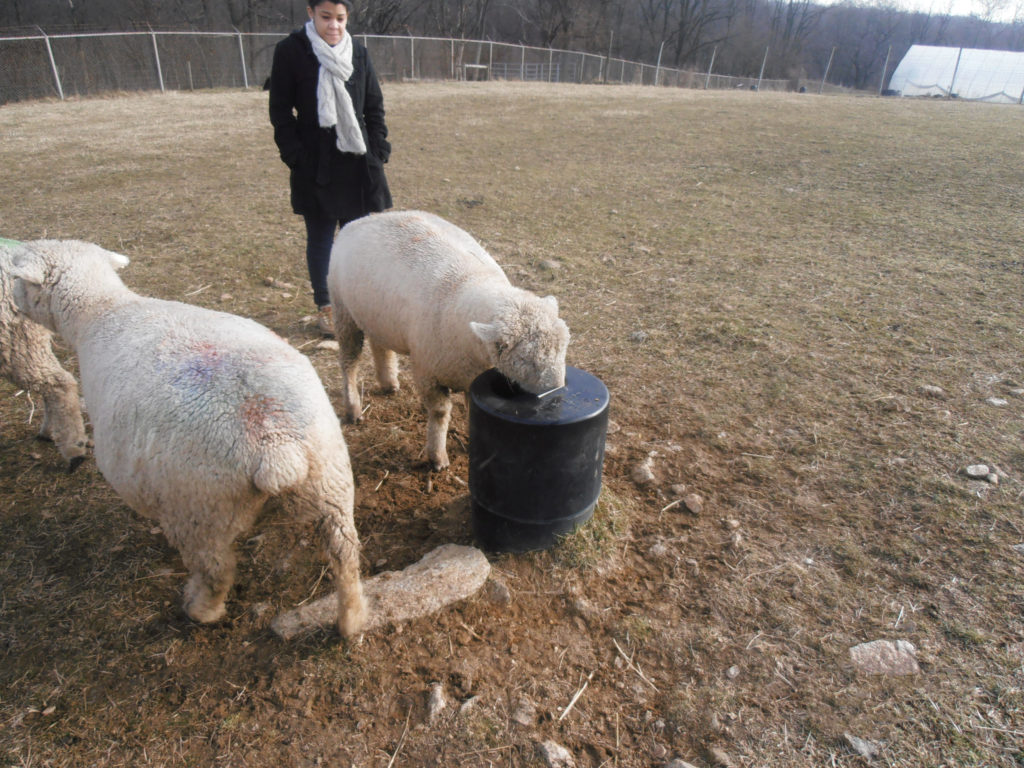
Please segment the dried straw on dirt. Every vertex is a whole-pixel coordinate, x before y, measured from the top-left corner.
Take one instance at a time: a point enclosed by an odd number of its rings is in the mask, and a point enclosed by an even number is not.
[[[1021,321],[1024,185],[1019,108],[968,103],[597,87],[467,83],[388,85],[385,93],[396,151],[388,170],[399,207],[433,210],[474,234],[524,288],[556,295],[573,335],[568,362],[601,376],[613,395],[604,495],[593,523],[550,553],[493,558],[494,588],[439,614],[344,647],[327,631],[284,644],[268,627],[272,615],[325,594],[313,532],[293,529],[272,509],[242,550],[231,619],[216,627],[193,627],[177,610],[181,565],[160,534],[119,502],[88,462],[69,478],[51,447],[32,441],[40,411],[25,394],[0,384],[0,760],[12,765],[532,766],[561,745],[580,766],[652,766],[678,757],[694,765],[805,766],[888,766],[1021,765],[1024,756],[1024,560]],[[137,95],[0,108],[0,237],[81,237],[127,253],[134,261],[123,276],[133,289],[253,316],[309,354],[339,404],[335,353],[318,348],[302,261],[301,222],[288,211],[285,172],[271,141],[263,92]],[[422,415],[407,385],[395,398],[368,392],[365,424],[345,430],[354,463],[365,575],[400,569],[444,543],[467,544],[465,409],[455,409],[451,471],[431,477],[422,468]],[[896,677],[857,672],[848,649],[873,640],[905,641],[915,648],[919,673]],[[998,482],[967,477],[965,467],[986,464]]]

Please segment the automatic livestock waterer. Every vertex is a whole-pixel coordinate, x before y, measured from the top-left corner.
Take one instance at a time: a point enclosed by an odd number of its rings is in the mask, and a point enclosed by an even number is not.
[[[600,491],[609,406],[609,391],[599,379],[584,371],[567,365],[565,386],[538,397],[518,389],[493,368],[476,377],[469,392],[469,481],[472,503],[473,532],[478,542],[487,550],[516,552],[547,548],[555,544],[559,535],[568,534],[591,518]]]

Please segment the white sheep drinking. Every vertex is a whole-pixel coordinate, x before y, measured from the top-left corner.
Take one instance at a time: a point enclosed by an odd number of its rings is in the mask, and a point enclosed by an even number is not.
[[[564,385],[569,330],[558,314],[557,300],[551,296],[543,298],[511,285],[498,263],[468,233],[438,216],[414,210],[374,214],[345,225],[332,248],[328,279],[343,374],[344,419],[357,423],[363,414],[358,383],[358,364],[364,338],[369,339],[379,385],[386,393],[399,389],[396,353],[409,354],[414,382],[428,413],[426,456],[435,470],[449,466],[446,439],[451,411],[450,391],[467,391],[475,376],[492,367],[530,393],[540,394]]]
[[[271,331],[248,319],[180,303],[141,296],[128,289],[114,271],[128,264],[128,258],[91,244],[73,241],[37,241],[13,255],[14,297],[19,308],[37,322],[60,334],[77,352],[84,398],[92,421],[97,467],[128,505],[141,514],[158,519],[171,544],[179,550],[190,576],[184,592],[184,610],[197,622],[213,622],[224,615],[224,600],[234,579],[233,539],[248,528],[269,497],[286,496],[294,512],[314,520],[325,542],[338,596],[338,627],[344,637],[359,632],[366,612],[359,574],[359,543],[353,520],[353,483],[348,454],[337,418],[319,378],[308,359]]]
[[[43,404],[43,414],[39,434],[40,439],[52,440],[67,463],[68,471],[73,471],[85,458],[87,451],[87,439],[81,412],[77,383],[72,375],[60,365],[52,350],[52,335],[49,330],[31,321],[15,307],[13,296],[12,259],[14,252],[23,244],[8,240],[0,240],[0,375],[14,383],[18,387],[40,396]]]

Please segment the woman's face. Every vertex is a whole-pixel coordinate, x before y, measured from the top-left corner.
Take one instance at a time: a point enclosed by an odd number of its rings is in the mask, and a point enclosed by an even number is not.
[[[328,45],[333,46],[341,42],[345,32],[348,18],[348,11],[344,4],[327,1],[318,3],[314,8],[307,7],[308,14],[314,25],[317,33]]]

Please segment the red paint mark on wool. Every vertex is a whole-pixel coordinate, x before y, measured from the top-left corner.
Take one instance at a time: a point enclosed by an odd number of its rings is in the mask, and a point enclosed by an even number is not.
[[[288,413],[278,399],[261,394],[254,394],[247,397],[241,404],[240,413],[246,433],[256,438],[260,438],[281,430],[289,422]]]
[[[201,341],[191,346],[191,351],[195,353],[200,360],[210,364],[216,364],[221,358],[221,353],[218,347],[212,343],[207,341]]]

